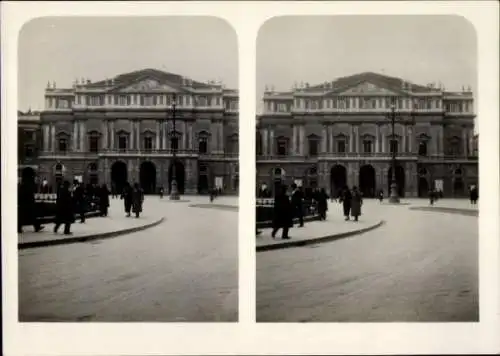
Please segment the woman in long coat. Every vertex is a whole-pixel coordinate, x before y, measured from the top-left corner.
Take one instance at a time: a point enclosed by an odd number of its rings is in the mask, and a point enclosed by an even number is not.
[[[322,189],[316,194],[316,199],[318,208],[318,212],[320,216],[320,220],[326,220],[326,212],[328,209],[328,196],[324,188],[320,188]]]
[[[352,215],[354,217],[354,221],[358,221],[358,218],[361,214],[362,199],[362,195],[360,191],[356,188],[358,187],[353,187],[352,193],[351,206],[351,217]]]
[[[137,219],[142,211],[142,206],[144,198],[144,195],[142,189],[140,188],[138,183],[135,183],[132,192],[132,212],[135,213]]]
[[[275,197],[274,204],[273,224],[272,237],[274,238],[278,230],[281,228],[283,229],[282,235],[282,239],[289,239],[288,232],[289,228],[293,226],[294,208],[289,198],[286,194],[287,186],[282,186],[277,193]]]
[[[351,208],[352,196],[350,191],[348,187],[346,185],[340,195],[339,203],[340,201],[343,205],[343,211],[345,218],[346,222],[349,218]]]
[[[107,184],[103,184],[99,190],[99,207],[101,215],[102,216],[104,217],[108,215],[109,201],[109,191],[106,185]]]
[[[132,189],[129,183],[127,182],[126,182],[123,188],[122,194],[120,198],[124,200],[124,208],[127,215],[125,216],[130,217],[130,214],[132,206]]]

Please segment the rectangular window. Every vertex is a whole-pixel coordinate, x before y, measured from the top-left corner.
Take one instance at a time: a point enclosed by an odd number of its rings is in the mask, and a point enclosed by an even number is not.
[[[200,138],[198,149],[199,153],[201,154],[205,154],[207,153],[207,149],[208,145],[207,142],[207,138],[203,137],[204,138]]]
[[[66,152],[67,150],[67,140],[64,138],[60,138],[58,142],[58,151],[62,152]]]
[[[278,140],[277,145],[277,154],[280,156],[286,156],[287,154],[287,142],[284,140]]]
[[[366,140],[364,141],[363,142],[363,152],[366,153],[372,153],[372,142],[370,140]]]
[[[396,140],[390,140],[390,153],[396,153],[397,155],[398,151],[398,141]]]
[[[97,136],[90,136],[89,139],[89,151],[93,153],[97,153],[99,150],[99,140]]]
[[[216,97],[216,105],[219,106],[221,105],[221,98],[220,97]]]
[[[178,138],[176,137],[172,137],[171,140],[171,149],[173,150],[177,150],[178,148]]]
[[[177,104],[180,106],[184,106],[184,96],[180,95],[177,98]]]
[[[144,140],[144,149],[148,151],[151,151],[153,148],[153,141],[152,137],[145,137]]]
[[[310,140],[309,141],[309,155],[312,156],[317,156],[318,154],[318,140],[314,139]]]
[[[118,137],[118,146],[119,150],[123,151],[127,150],[128,146],[128,141],[126,136],[123,135]]]
[[[340,153],[345,153],[346,151],[346,142],[343,140],[339,140],[341,141],[337,141],[337,152]]]

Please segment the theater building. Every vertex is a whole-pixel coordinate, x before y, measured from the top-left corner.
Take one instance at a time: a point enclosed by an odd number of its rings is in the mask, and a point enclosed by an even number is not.
[[[201,83],[179,75],[153,69],[144,69],[95,82],[86,79],[76,80],[71,88],[58,88],[55,83],[49,83],[45,91],[45,109],[40,114],[41,148],[38,158],[37,175],[48,180],[54,186],[58,181],[78,179],[86,183],[114,185],[118,190],[126,180],[131,183],[138,182],[147,193],[157,192],[160,186],[168,190],[172,179],[172,169],[174,164],[178,188],[181,194],[205,193],[211,187],[221,187],[228,193],[237,193],[239,184],[238,155],[238,91],[226,89],[220,82]],[[174,149],[177,158],[174,162]]]
[[[340,78],[334,81],[313,85],[306,84],[296,85],[288,92],[277,92],[267,87],[263,98],[264,110],[257,118],[256,146],[257,150],[257,185],[273,188],[276,184],[297,182],[305,187],[323,187],[331,194],[336,194],[344,186],[358,186],[365,196],[372,196],[381,189],[388,196],[390,189],[390,183],[392,150],[396,151],[397,164],[395,174],[400,195],[404,197],[426,196],[431,187],[442,190],[445,197],[467,195],[469,185],[478,183],[477,137],[474,133],[474,98],[470,88],[464,88],[459,92],[448,92],[441,84],[417,85],[406,80],[375,73],[368,72]],[[395,113],[395,130],[393,136],[390,119],[393,106]]]

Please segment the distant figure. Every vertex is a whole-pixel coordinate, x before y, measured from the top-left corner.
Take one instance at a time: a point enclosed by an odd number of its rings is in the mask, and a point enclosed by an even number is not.
[[[127,217],[131,217],[132,199],[132,188],[128,182],[127,181],[124,185],[122,192],[121,197],[124,201],[124,209]]]
[[[163,199],[164,194],[164,190],[162,186],[159,188],[159,193],[160,199]]]
[[[106,184],[102,184],[102,185],[99,191],[99,207],[102,218],[108,216],[109,200],[109,191]]]
[[[56,219],[54,229],[54,233],[57,233],[60,226],[64,223],[64,234],[67,235],[73,234],[70,231],[71,224],[75,221],[74,210],[74,203],[73,199],[69,190],[71,184],[67,181],[65,181],[59,189],[57,194],[56,207]]]
[[[217,192],[216,188],[212,188],[214,189],[209,189],[209,196],[210,202],[213,202],[217,194]]]
[[[430,189],[429,194],[430,205],[434,205],[435,199],[436,201],[436,196],[435,191],[434,189]]]
[[[291,203],[295,212],[295,218],[296,216],[299,220],[299,227],[303,227],[304,225],[304,219],[303,221],[304,213],[304,194],[300,188],[296,184],[292,184],[292,188],[293,190],[291,198]]]
[[[470,201],[473,205],[477,204],[478,198],[478,190],[476,186],[472,186],[469,193]]]
[[[293,226],[294,208],[289,198],[286,193],[287,189],[286,186],[281,186],[276,193],[274,203],[273,225],[272,236],[274,238],[279,229],[282,228],[282,239],[288,239],[291,237],[288,236],[289,228]]]
[[[328,196],[324,188],[320,188],[322,189],[316,193],[316,195],[317,207],[320,218],[320,220],[326,220],[326,213],[328,209]]]
[[[132,212],[136,213],[135,214],[136,219],[137,218],[139,217],[141,212],[142,212],[142,208],[144,199],[144,194],[138,183],[135,183],[132,192]]]
[[[378,197],[380,202],[382,203],[384,198],[384,195],[383,190],[380,190],[378,193]]]
[[[75,185],[76,187],[73,193],[73,197],[75,206],[75,209],[77,213],[80,217],[80,223],[85,223],[86,201],[87,198],[85,192],[84,188],[82,183],[79,183],[75,181]]]
[[[355,185],[352,190],[351,197],[352,195],[351,202],[351,210],[350,214],[354,217],[354,221],[358,221],[358,218],[361,214],[362,199],[362,195],[361,193]]]
[[[351,208],[352,196],[350,191],[348,187],[346,185],[340,194],[340,197],[339,202],[343,204],[343,211],[346,222],[347,221],[349,220],[350,212]]]
[[[37,219],[37,205],[35,199],[35,192],[36,188],[35,184],[24,178],[23,178],[18,186],[18,233],[23,233],[22,226],[25,225],[33,225],[35,232],[38,232],[44,228]]]

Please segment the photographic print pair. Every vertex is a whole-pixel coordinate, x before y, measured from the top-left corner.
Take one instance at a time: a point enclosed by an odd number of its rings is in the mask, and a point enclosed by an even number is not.
[[[478,322],[478,138],[475,115],[477,79],[476,35],[473,27],[461,16],[288,16],[271,18],[260,27],[257,44],[255,111],[240,114],[238,71],[253,72],[253,68],[238,68],[238,35],[227,21],[213,17],[45,17],[26,23],[19,34],[18,137],[18,210],[19,318],[20,322],[83,321],[238,322],[238,268],[238,225],[238,191],[254,189],[256,201],[255,237],[256,259],[256,322]],[[240,154],[239,117],[255,121],[255,155]],[[255,166],[255,187],[239,186],[239,161]],[[253,231],[239,238],[253,238]]]

